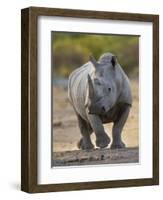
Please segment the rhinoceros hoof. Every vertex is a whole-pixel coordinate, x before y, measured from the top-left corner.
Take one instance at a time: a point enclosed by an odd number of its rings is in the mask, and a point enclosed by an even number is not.
[[[112,143],[111,148],[112,149],[116,149],[125,148],[125,144],[121,141],[118,143]]]
[[[96,146],[101,147],[99,148],[103,148],[107,147],[110,142],[110,138],[109,137],[107,134],[104,134],[102,135],[96,139]]]
[[[90,150],[94,148],[94,145],[90,142],[86,141],[81,138],[77,145],[79,149],[86,150]]]

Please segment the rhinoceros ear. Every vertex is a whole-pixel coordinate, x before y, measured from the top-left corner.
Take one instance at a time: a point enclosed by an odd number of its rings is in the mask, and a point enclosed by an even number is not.
[[[117,63],[117,59],[116,56],[112,56],[111,61],[113,67],[115,67]]]
[[[98,64],[96,60],[93,56],[94,55],[90,55],[89,58],[90,62],[94,65],[95,69],[98,65]]]
[[[88,85],[89,97],[91,100],[94,96],[94,90],[92,81],[90,76],[88,73]]]

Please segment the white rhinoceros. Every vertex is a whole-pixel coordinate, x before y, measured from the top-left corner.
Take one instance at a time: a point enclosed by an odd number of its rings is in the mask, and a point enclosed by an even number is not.
[[[121,136],[122,130],[127,119],[132,103],[132,98],[129,80],[119,64],[115,55],[109,53],[105,53],[99,58],[98,62],[91,56],[89,62],[78,68],[71,73],[69,77],[68,86],[68,93],[69,99],[73,107],[78,119],[79,125],[80,130],[82,137],[78,143],[78,147],[81,149],[90,149],[95,148],[91,141],[90,135],[94,132],[96,136],[96,146],[102,148],[106,147],[110,143],[110,139],[108,135],[104,131],[103,123],[108,123],[113,122],[113,127],[112,132],[113,140],[110,148],[123,148],[126,146],[122,141]]]

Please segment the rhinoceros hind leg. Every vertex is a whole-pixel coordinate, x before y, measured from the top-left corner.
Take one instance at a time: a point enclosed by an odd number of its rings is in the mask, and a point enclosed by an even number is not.
[[[94,147],[94,145],[92,144],[90,136],[93,131],[91,127],[88,122],[87,122],[78,115],[77,114],[79,126],[82,137],[78,143],[77,145],[79,149],[86,150],[93,149]]]

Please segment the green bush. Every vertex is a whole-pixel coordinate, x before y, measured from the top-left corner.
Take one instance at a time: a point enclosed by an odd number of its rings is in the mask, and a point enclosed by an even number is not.
[[[139,36],[110,35],[85,34],[77,33],[69,33],[55,32],[52,37],[52,59],[53,69],[54,75],[67,77],[71,71],[87,62],[91,53],[97,60],[103,53],[110,52],[116,55],[121,65],[125,71],[128,75],[132,75],[132,73],[138,72],[138,68],[139,52],[138,53],[139,45]]]

